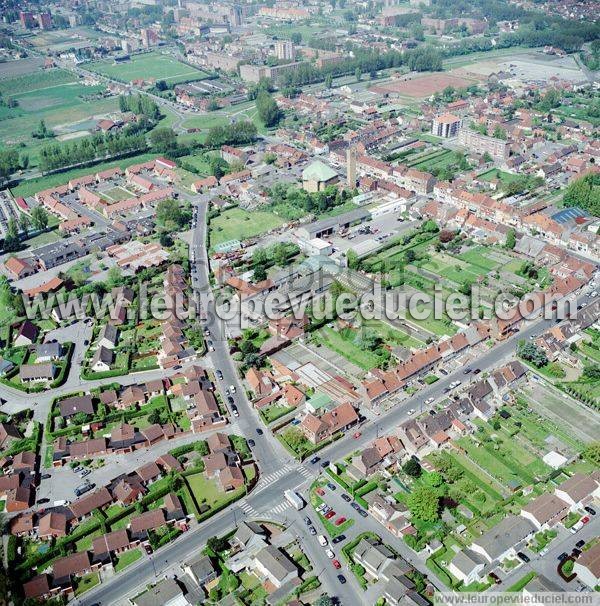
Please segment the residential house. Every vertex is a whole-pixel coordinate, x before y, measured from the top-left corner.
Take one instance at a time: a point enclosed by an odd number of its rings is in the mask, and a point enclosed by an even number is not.
[[[254,557],[253,564],[254,572],[258,577],[270,582],[275,588],[279,589],[294,579],[298,578],[298,568],[282,550],[273,545],[268,545],[259,551]]]
[[[94,408],[92,396],[89,393],[81,396],[70,396],[58,402],[60,413],[63,418],[68,419],[79,413],[94,415]]]
[[[25,320],[21,325],[14,340],[14,345],[17,346],[31,345],[35,342],[39,333],[38,327],[28,320]]]
[[[199,587],[203,587],[207,584],[216,579],[219,575],[219,573],[209,556],[204,556],[184,566],[184,570]]]
[[[587,505],[596,498],[600,498],[600,478],[598,473],[587,475],[577,472],[568,479],[564,481],[555,488],[555,495],[564,502],[568,504],[572,512]]]
[[[464,548],[456,553],[447,566],[449,572],[466,586],[481,580],[481,573],[488,562],[484,556],[467,548]]]
[[[62,357],[62,345],[59,343],[55,341],[37,345],[36,350],[36,364],[52,362],[60,360]]]
[[[67,518],[65,514],[56,512],[50,512],[40,517],[38,525],[38,537],[42,539],[58,538],[66,535],[67,531]]]
[[[540,530],[544,530],[553,527],[564,519],[568,514],[571,506],[554,494],[548,493],[544,493],[533,500],[521,509],[521,516],[529,520]]]
[[[19,372],[19,378],[22,383],[30,383],[49,382],[53,380],[56,374],[56,367],[51,363],[44,364],[25,364],[20,367]]]
[[[502,521],[473,541],[471,550],[482,556],[489,562],[500,561],[508,557],[515,556],[515,547],[535,533],[537,529],[536,525],[531,521],[522,516],[508,515]]]
[[[90,362],[90,368],[95,372],[106,372],[110,370],[113,362],[113,351],[103,346],[100,346],[95,352]]]
[[[573,572],[577,574],[578,579],[592,589],[596,589],[600,584],[600,543],[597,543],[588,550],[582,553],[580,557],[574,562]]]
[[[107,349],[113,349],[117,346],[119,329],[112,324],[106,322],[102,327],[98,336],[98,348],[103,347]]]

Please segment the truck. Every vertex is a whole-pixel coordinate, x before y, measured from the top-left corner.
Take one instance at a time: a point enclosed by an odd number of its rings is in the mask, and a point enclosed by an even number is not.
[[[303,498],[296,492],[292,490],[284,490],[284,495],[288,502],[297,510],[301,510],[305,506],[305,502]]]
[[[75,488],[74,491],[75,495],[78,497],[87,492],[91,490],[95,487],[95,484],[87,482],[85,483],[80,485]]]

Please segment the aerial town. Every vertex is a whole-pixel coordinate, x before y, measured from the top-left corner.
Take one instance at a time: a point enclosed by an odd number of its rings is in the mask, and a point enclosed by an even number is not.
[[[600,590],[600,11],[599,0],[305,0],[0,0],[0,604],[96,606],[428,606],[445,603],[486,604],[499,593],[520,603],[594,604]]]

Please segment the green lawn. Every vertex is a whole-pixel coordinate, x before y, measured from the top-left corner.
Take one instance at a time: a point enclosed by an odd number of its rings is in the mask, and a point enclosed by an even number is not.
[[[216,482],[216,481],[206,478],[202,472],[188,476],[186,479],[192,492],[200,506],[204,503],[212,507],[216,503],[224,496]]]
[[[115,565],[115,572],[118,572],[125,568],[142,557],[142,552],[140,548],[129,550],[118,556],[117,561]]]
[[[83,577],[77,581],[77,585],[75,591],[75,596],[78,596],[82,594],[100,583],[100,578],[98,572],[94,572]]]
[[[183,63],[172,57],[156,52],[151,52],[132,56],[129,61],[119,63],[109,60],[93,62],[86,65],[88,70],[125,82],[129,82],[135,79],[148,79],[164,80],[171,84],[187,81],[204,79],[208,76],[205,72]]]
[[[479,180],[488,182],[494,179],[500,180],[502,184],[507,184],[511,182],[519,179],[519,175],[517,175],[495,168],[494,168],[478,175],[477,178]]]
[[[238,240],[242,241],[251,237],[259,235],[281,226],[285,221],[271,212],[253,210],[255,211],[247,211],[240,208],[233,208],[223,212],[217,217],[211,220],[210,227],[210,243],[212,247],[218,244],[231,240]]]
[[[400,346],[408,348],[419,348],[424,346],[424,343],[415,336],[395,328],[380,320],[373,319],[362,322],[364,326],[375,329],[379,335],[383,338],[387,345],[394,346]]]
[[[316,340],[345,358],[354,364],[367,371],[377,366],[379,360],[378,356],[367,350],[362,349],[353,343],[350,339],[346,338],[339,332],[325,325],[316,335]]]

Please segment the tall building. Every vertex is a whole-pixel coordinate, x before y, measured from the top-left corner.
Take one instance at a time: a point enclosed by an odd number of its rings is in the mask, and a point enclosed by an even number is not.
[[[240,27],[242,24],[242,10],[239,5],[235,5],[231,7],[229,14],[229,22],[232,27]]]
[[[37,19],[38,21],[39,27],[43,30],[51,29],[52,25],[52,18],[50,12],[45,12],[37,15]]]
[[[461,119],[453,114],[447,113],[435,117],[433,121],[432,134],[441,137],[448,138],[457,136],[461,126]]]
[[[356,174],[356,164],[357,152],[355,147],[352,146],[347,149],[347,181],[348,187],[353,188],[356,186],[357,177]]]
[[[148,28],[143,28],[145,29],[141,29],[141,38],[142,44],[144,48],[150,48],[158,43],[158,36],[156,32],[152,29]]]
[[[20,21],[22,26],[26,29],[30,29],[34,27],[34,18],[32,12],[22,11],[19,14]]]
[[[292,42],[288,40],[277,40],[275,43],[275,52],[277,59],[282,60],[294,60],[295,53],[294,46]]]
[[[504,140],[481,134],[468,128],[460,128],[458,138],[458,143],[462,146],[466,147],[469,151],[484,154],[487,152],[494,160],[503,161],[507,159],[509,155],[509,143]]]

